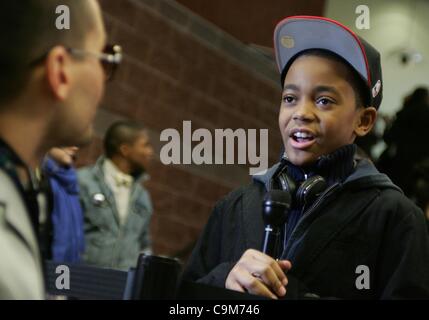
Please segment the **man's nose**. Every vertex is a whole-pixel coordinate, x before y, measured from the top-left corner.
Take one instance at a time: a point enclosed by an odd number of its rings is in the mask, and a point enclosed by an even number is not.
[[[146,155],[149,157],[153,157],[154,153],[154,149],[152,147],[148,147],[146,151]]]

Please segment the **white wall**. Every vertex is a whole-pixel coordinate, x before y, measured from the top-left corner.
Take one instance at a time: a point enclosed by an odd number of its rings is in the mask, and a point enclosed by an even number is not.
[[[326,0],[325,15],[330,18],[337,20],[349,27],[358,34],[364,38],[381,52],[384,84],[384,97],[380,112],[387,114],[394,114],[402,104],[403,97],[419,85],[429,86],[429,0]],[[415,49],[423,55],[423,62],[405,67],[400,63],[399,55],[392,54],[396,49],[406,47]],[[358,5],[367,5],[370,10],[370,30],[358,30],[354,24],[358,15],[355,11]]]

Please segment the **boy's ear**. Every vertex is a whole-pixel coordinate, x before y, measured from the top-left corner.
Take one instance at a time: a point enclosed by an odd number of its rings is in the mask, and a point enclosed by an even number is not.
[[[359,115],[355,128],[355,134],[360,137],[362,137],[369,133],[373,127],[377,118],[377,110],[373,107],[366,107],[359,109]]]

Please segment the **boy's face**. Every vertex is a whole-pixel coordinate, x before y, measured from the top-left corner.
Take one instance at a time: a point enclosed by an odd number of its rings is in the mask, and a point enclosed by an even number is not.
[[[302,55],[295,60],[288,71],[284,83],[284,88],[279,116],[279,125],[287,155],[290,161],[296,165],[305,166],[314,163],[320,156],[328,154],[345,145],[352,143],[357,135],[362,136],[369,132],[375,120],[376,112],[374,108],[357,108],[354,89],[347,81],[349,71],[345,65],[337,61],[322,57]]]

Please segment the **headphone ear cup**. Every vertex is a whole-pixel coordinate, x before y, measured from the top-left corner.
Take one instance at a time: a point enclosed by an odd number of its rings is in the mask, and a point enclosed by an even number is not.
[[[327,187],[327,183],[323,177],[317,175],[312,177],[311,177],[303,182],[300,186],[295,196],[299,206],[306,206],[311,204],[319,197],[321,193],[325,191]]]
[[[294,201],[296,189],[296,184],[294,180],[289,177],[286,173],[281,173],[278,178],[279,180],[280,186],[283,191],[288,191],[292,198],[292,202]]]

